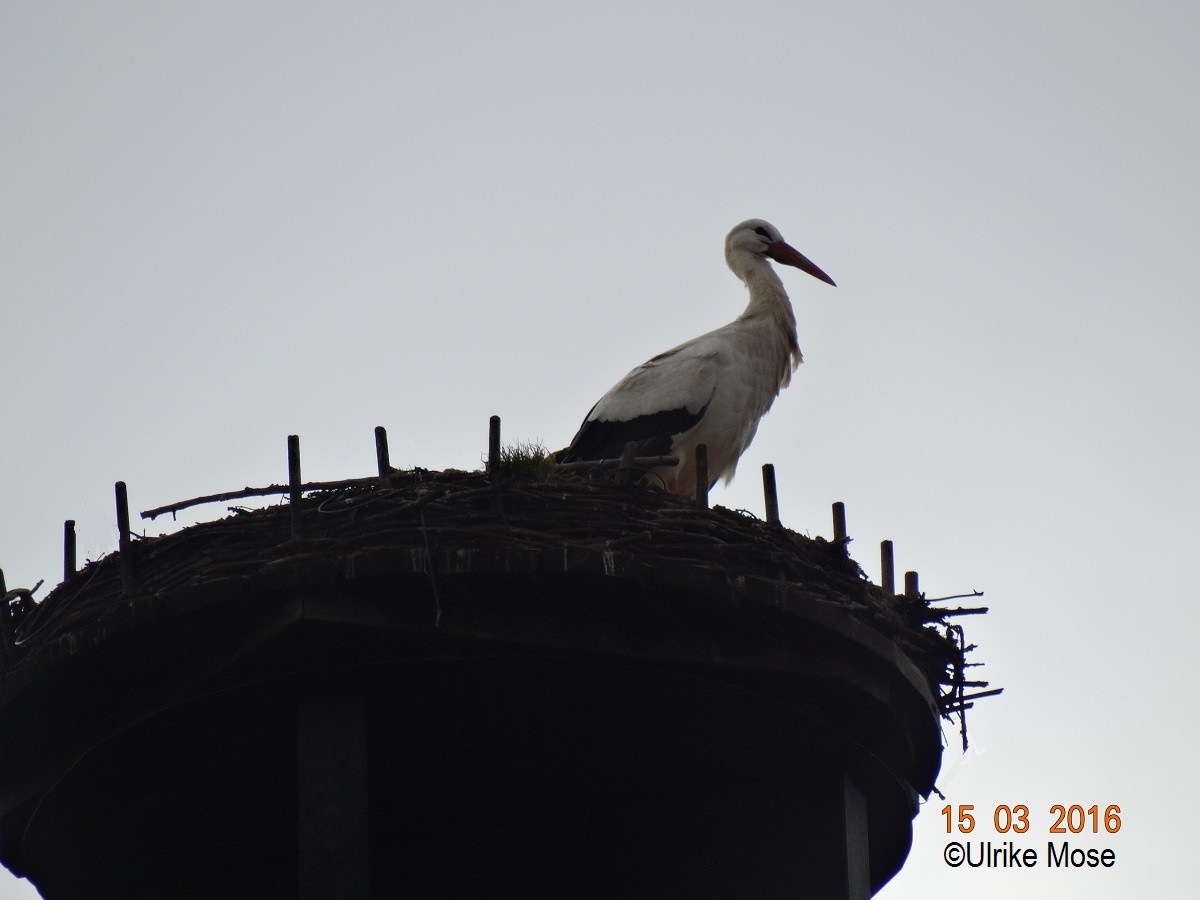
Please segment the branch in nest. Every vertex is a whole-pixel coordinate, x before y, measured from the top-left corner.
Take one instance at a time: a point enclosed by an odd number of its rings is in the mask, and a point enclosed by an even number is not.
[[[927,598],[926,601],[927,604],[942,602],[955,599],[960,599],[978,597],[984,596],[984,592],[980,591],[973,591],[972,593],[952,595],[936,598]]]
[[[948,706],[946,711],[953,712],[960,708],[969,708],[973,701],[982,698],[1001,694],[1004,690],[1003,687],[991,690],[981,691],[969,694],[964,694],[957,698],[953,703]]]
[[[935,618],[953,617],[967,615],[974,615],[985,614],[989,611],[989,607],[981,607],[977,608],[930,609]]]
[[[261,488],[245,488],[240,490],[202,496],[141,512],[141,518],[152,520],[164,513],[173,513],[194,506],[210,503],[255,496],[283,495],[290,493],[290,486],[277,484]],[[326,482],[311,482],[300,485],[300,492],[308,492],[318,490],[332,490],[377,483],[381,480],[376,476],[366,477]]]

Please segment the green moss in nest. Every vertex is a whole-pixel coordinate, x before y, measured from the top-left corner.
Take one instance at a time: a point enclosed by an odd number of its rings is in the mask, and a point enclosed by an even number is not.
[[[529,442],[520,441],[501,447],[499,465],[501,476],[540,481],[547,480],[554,472],[556,465],[553,456],[540,441]]]

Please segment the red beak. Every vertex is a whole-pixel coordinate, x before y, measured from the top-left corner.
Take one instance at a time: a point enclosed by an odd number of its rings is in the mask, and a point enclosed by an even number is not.
[[[783,241],[778,241],[767,246],[766,255],[777,262],[798,268],[814,277],[836,287],[836,283],[828,275],[801,253]]]

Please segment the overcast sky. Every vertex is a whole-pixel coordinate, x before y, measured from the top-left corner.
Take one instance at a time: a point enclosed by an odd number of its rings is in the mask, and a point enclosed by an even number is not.
[[[1083,872],[950,870],[941,859],[948,838],[936,795],[918,817],[910,862],[880,896],[888,899],[1176,896],[1193,878],[1197,804],[1195,666],[1200,434],[1195,257],[1200,228],[1200,13],[1195,2],[642,3],[6,3],[0,6],[0,407],[0,562],[11,588],[58,580],[63,519],[78,519],[80,556],[94,559],[116,547],[111,485],[126,479],[135,509],[286,477],[286,434],[300,434],[306,478],[339,479],[373,472],[373,425],[388,426],[394,465],[473,468],[481,464],[490,413],[503,416],[505,437],[565,446],[589,406],[635,363],[738,315],[746,296],[722,260],[723,235],[742,218],[765,217],[839,283],[836,289],[785,269],[807,363],[764,421],[734,483],[713,502],[761,513],[759,465],[776,463],[785,525],[827,536],[830,502],[846,502],[854,554],[876,580],[879,540],[895,540],[898,570],[917,569],[930,596],[984,589],[991,615],[964,621],[984,675],[1006,691],[972,711],[969,756],[948,735],[940,791],[985,813],[973,839],[1013,839],[1044,854],[1054,804],[1121,805],[1123,829],[1075,841],[1116,850],[1115,868]],[[988,820],[995,804],[1028,804],[1034,827],[1023,837],[997,835]],[[33,896],[29,886],[0,872],[0,898]]]

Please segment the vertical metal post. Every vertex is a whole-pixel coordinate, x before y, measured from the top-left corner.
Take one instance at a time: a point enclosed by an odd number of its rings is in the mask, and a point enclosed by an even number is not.
[[[77,572],[77,541],[75,528],[76,524],[75,520],[65,520],[64,525],[64,580],[69,578]]]
[[[619,468],[626,469],[632,467],[633,461],[636,457],[638,443],[634,441],[630,441],[624,446],[619,462]]]
[[[119,554],[120,574],[123,593],[129,593],[133,591],[135,584],[135,570],[130,532],[130,525],[127,489],[125,482],[119,480],[115,485],[115,495],[119,545]]]
[[[320,900],[331,897],[366,900],[369,895],[369,823],[368,754],[366,728],[366,705],[362,696],[349,692],[317,691],[299,698],[297,732],[298,782],[299,899]]]
[[[3,571],[3,569],[0,569],[0,595],[7,593],[7,590],[5,578]]]
[[[618,470],[617,483],[622,484],[628,484],[632,479],[632,472],[633,462],[636,457],[638,444],[634,441],[626,443],[618,464]]]
[[[869,826],[869,805],[865,796],[850,776],[846,773],[842,778],[842,788],[841,823],[844,828],[846,856],[845,896],[851,900],[865,899],[871,897]]]
[[[889,540],[882,540],[881,545],[881,586],[886,596],[895,596],[895,579],[893,542]]]
[[[301,515],[301,471],[299,441],[298,435],[289,435],[287,439],[288,453],[289,487],[289,496],[292,539],[300,539],[303,534],[303,525]]]
[[[497,480],[499,476],[500,454],[500,431],[501,421],[499,416],[493,414],[489,421],[489,435],[488,472],[492,481]]]
[[[905,587],[904,594],[907,599],[917,600],[920,596],[919,590],[918,573],[915,571],[907,571],[904,577]]]
[[[769,525],[777,526],[781,524],[779,512],[775,470],[773,464],[768,463],[762,466],[762,472],[766,520]]]
[[[388,478],[391,472],[388,443],[386,429],[381,426],[376,426],[374,430],[377,461],[378,474],[380,478]]]
[[[833,541],[846,546],[848,539],[845,506],[843,502],[839,501],[832,504],[833,527],[834,534]]]
[[[709,500],[708,496],[709,488],[708,456],[707,445],[702,443],[697,445],[695,449],[696,472],[696,488],[695,497],[696,507],[700,509],[709,509]]]

